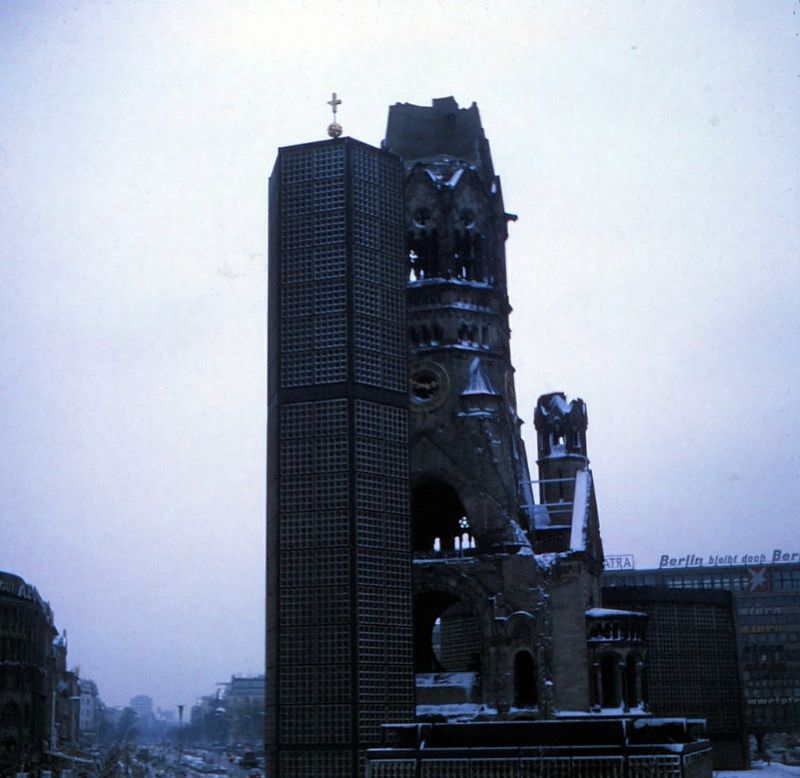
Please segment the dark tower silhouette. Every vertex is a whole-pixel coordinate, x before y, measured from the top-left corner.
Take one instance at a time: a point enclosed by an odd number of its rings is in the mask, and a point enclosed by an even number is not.
[[[434,100],[431,108],[402,104],[391,106],[384,147],[402,159],[406,170],[405,216],[408,336],[411,409],[409,447],[414,557],[415,660],[418,712],[435,714],[446,704],[472,705],[503,713],[517,703],[532,705],[549,701],[549,635],[542,572],[534,558],[529,534],[533,528],[533,497],[515,402],[509,342],[509,306],[506,287],[505,244],[509,219],[476,106],[460,110],[453,98]]]
[[[580,399],[570,400],[561,392],[540,396],[534,414],[538,450],[539,500],[535,509],[535,551],[544,558],[552,558],[548,578],[552,625],[556,646],[553,655],[553,673],[558,685],[557,696],[561,706],[574,709],[586,705],[587,698],[597,705],[600,697],[596,687],[601,670],[595,657],[596,629],[606,624],[594,608],[600,604],[600,578],[603,568],[603,555],[595,490],[588,457],[587,438],[588,416],[585,403]],[[583,640],[587,634],[593,635],[589,640],[591,650],[588,668]]]
[[[267,698],[268,775],[272,778],[348,778],[363,774],[363,750],[379,741],[381,723],[413,719],[410,534],[408,530],[407,391],[403,253],[402,166],[393,155],[347,138],[282,148],[270,179],[268,365]]]
[[[425,108],[401,103],[391,107],[382,150],[345,137],[281,149],[270,180],[268,360],[267,741],[269,778],[332,778],[362,774],[364,750],[378,743],[381,723],[441,720],[548,718],[558,709],[589,710],[590,700],[586,610],[599,603],[597,581],[603,563],[593,486],[586,456],[585,405],[552,399],[536,411],[547,430],[540,442],[541,503],[536,506],[516,405],[511,357],[505,249],[509,219],[476,105],[461,110],[451,97]]]
[[[585,403],[580,399],[568,400],[563,392],[542,395],[538,400],[534,415],[534,423],[537,433],[539,484],[539,515],[546,518],[546,522],[539,521],[538,546],[540,550],[560,551],[570,547],[570,542],[576,483],[579,473],[587,470],[589,463],[586,439],[588,419]]]
[[[420,775],[514,776],[555,771],[567,775],[631,773],[702,774],[702,762],[687,761],[704,752],[684,722],[657,722],[664,749],[638,728],[607,717],[620,704],[639,707],[645,615],[599,608],[599,577],[603,562],[593,478],[588,466],[585,405],[557,393],[541,397],[536,410],[539,502],[535,503],[514,395],[505,258],[509,219],[476,105],[461,110],[451,97],[425,108],[401,103],[391,107],[383,150],[343,137],[334,116],[329,140],[281,149],[270,181],[268,362],[267,771],[270,778],[349,778],[365,774],[367,749],[375,778]],[[606,714],[593,721],[586,714],[603,708]],[[389,724],[381,749],[381,724]]]

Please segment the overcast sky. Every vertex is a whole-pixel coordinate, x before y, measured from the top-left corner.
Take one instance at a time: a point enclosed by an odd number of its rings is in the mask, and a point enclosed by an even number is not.
[[[538,394],[558,390],[584,398],[590,411],[589,444],[607,553],[633,553],[639,566],[657,565],[659,554],[800,551],[800,415],[797,410],[800,318],[800,5],[794,0],[525,2],[365,2],[23,2],[0,3],[0,569],[18,573],[38,588],[69,635],[69,661],[97,682],[107,704],[126,704],[133,694],[151,694],[164,709],[189,703],[235,673],[263,673],[264,567],[266,179],[278,147],[325,137],[331,91],[339,92],[344,133],[377,145],[383,137],[388,105],[453,95],[463,107],[477,101],[509,210],[520,217],[510,228],[508,259],[517,392],[531,459],[536,458],[531,411]]]

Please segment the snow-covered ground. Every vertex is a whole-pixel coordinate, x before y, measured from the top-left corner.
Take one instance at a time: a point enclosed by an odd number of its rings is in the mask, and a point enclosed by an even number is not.
[[[790,766],[777,763],[772,763],[768,765],[766,762],[753,761],[752,769],[745,771],[714,771],[715,778],[790,778],[793,776],[800,776],[800,766]]]

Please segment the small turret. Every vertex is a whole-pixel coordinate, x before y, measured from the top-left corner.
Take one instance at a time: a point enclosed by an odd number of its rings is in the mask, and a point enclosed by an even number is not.
[[[577,472],[586,468],[589,463],[586,438],[588,419],[586,405],[582,399],[568,400],[562,391],[540,396],[534,414],[534,423],[537,433],[538,464],[540,484],[540,500],[543,504],[572,503],[575,477]]]
[[[534,415],[534,422],[537,434],[539,460],[569,456],[580,458],[584,467],[589,462],[586,446],[586,432],[588,425],[586,405],[582,399],[568,400],[562,391],[541,396],[538,400]]]

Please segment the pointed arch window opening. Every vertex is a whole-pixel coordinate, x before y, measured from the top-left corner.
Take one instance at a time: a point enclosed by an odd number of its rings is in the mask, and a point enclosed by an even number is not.
[[[513,676],[514,680],[514,706],[522,708],[533,707],[538,704],[538,697],[536,667],[533,656],[529,650],[520,650],[514,656]]]
[[[431,555],[467,554],[477,550],[477,541],[468,515],[456,491],[448,484],[442,481],[429,481],[412,489],[412,509],[413,549],[416,554]]]
[[[477,546],[475,537],[471,534],[469,522],[466,516],[462,516],[458,523],[462,532],[453,536],[452,541],[452,551],[461,554],[465,552],[476,550]],[[443,546],[443,539],[438,536],[434,538],[432,551],[437,555],[450,549],[450,545],[445,537]]]

